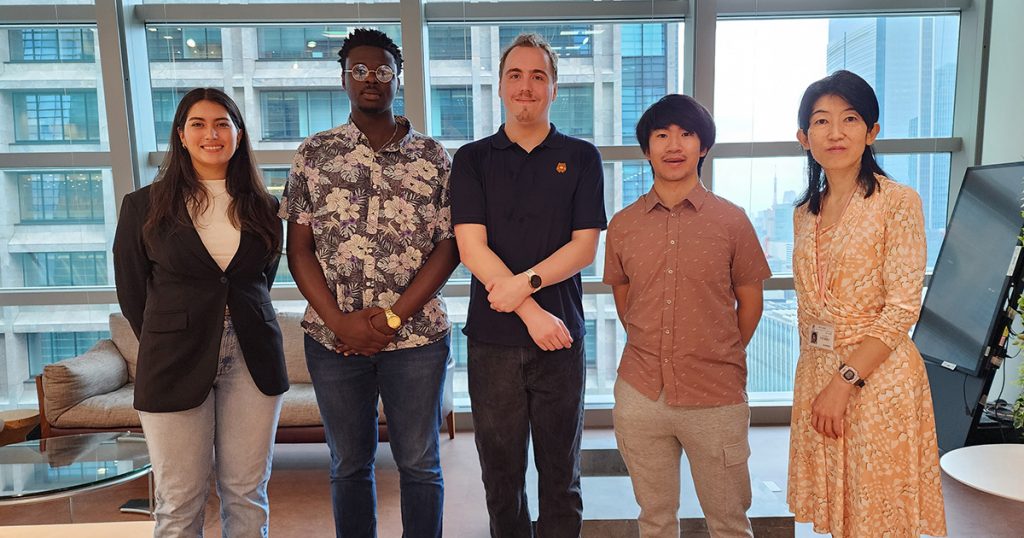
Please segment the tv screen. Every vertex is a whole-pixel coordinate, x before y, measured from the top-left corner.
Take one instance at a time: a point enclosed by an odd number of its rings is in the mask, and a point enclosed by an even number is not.
[[[957,198],[923,303],[921,315],[913,334],[913,340],[926,360],[975,376],[980,374],[995,325],[1001,318],[1011,274],[1016,270],[1018,240],[1024,220],[1021,216],[1021,196],[1024,185],[1024,162],[1000,165],[973,167],[968,169]]]

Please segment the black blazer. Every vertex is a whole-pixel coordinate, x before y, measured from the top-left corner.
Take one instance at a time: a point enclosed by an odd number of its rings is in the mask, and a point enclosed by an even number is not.
[[[269,294],[280,259],[279,253],[268,259],[267,247],[258,236],[243,230],[238,250],[226,270],[222,271],[207,251],[194,227],[175,225],[148,242],[143,240],[142,229],[150,208],[150,190],[148,186],[127,195],[123,200],[113,245],[116,290],[121,309],[140,342],[133,407],[146,412],[167,412],[191,409],[202,404],[212,387],[218,367],[225,306],[229,307],[233,323],[247,367],[258,388],[266,395],[279,395],[288,389],[282,335]]]

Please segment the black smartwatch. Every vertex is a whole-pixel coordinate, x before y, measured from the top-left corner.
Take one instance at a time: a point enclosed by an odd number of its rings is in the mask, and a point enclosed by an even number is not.
[[[535,291],[542,287],[542,280],[540,276],[531,269],[526,269],[525,274],[528,278],[529,284]]]

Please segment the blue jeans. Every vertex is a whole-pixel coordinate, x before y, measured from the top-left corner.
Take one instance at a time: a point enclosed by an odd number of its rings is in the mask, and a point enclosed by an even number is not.
[[[247,537],[268,536],[269,510],[267,487],[270,476],[275,433],[283,396],[266,396],[257,388],[248,371],[233,327],[228,318],[221,342],[218,370],[212,390],[203,403],[196,408],[175,412],[139,412],[151,459],[155,482],[155,537],[203,537],[204,511],[209,493],[210,476],[215,474],[217,491],[221,506],[222,537]]]
[[[338,538],[370,538],[376,536],[376,501],[374,475],[374,462],[378,439],[378,396],[383,402],[391,448],[400,474],[401,504],[403,536],[440,538],[442,533],[443,483],[439,450],[439,430],[442,420],[441,408],[443,387],[450,347],[450,336],[425,346],[378,353],[372,356],[344,356],[326,348],[306,334],[305,347],[307,363],[325,428],[332,459],[330,477],[336,533]]]
[[[583,395],[586,373],[583,341],[581,337],[569,349],[547,352],[535,346],[515,347],[488,344],[470,339],[468,343],[468,374],[475,434],[484,483],[492,538],[527,538],[533,535],[525,488],[528,444],[532,432],[535,464],[538,470],[539,513],[536,527],[537,535],[546,538],[577,538],[581,533],[583,508],[580,481],[580,446],[583,423]]]

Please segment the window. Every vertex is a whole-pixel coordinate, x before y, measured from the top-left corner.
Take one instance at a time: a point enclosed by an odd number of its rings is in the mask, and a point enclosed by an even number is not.
[[[665,24],[633,24],[623,25],[621,30],[622,48],[622,135],[623,143],[631,144],[635,142],[635,125],[645,109],[667,93],[667,65],[665,31]]]
[[[428,27],[429,60],[467,60],[471,58],[471,31],[469,26],[440,25],[432,25]]]
[[[594,85],[559,85],[557,99],[552,103],[549,116],[551,121],[561,133],[581,138],[594,139]]]
[[[21,173],[17,175],[22,223],[35,222],[67,221],[84,222],[102,222],[104,209],[102,175],[100,171],[69,171],[71,172]]]
[[[221,29],[213,27],[174,27],[148,26],[147,31],[147,48],[150,62],[167,62],[201,60],[218,60],[222,58],[221,35]]]
[[[470,86],[456,86],[454,87],[438,87],[432,88],[432,97],[431,132],[438,138],[444,140],[474,140],[472,97],[472,90]]]
[[[606,31],[605,27],[585,24],[557,25],[504,25],[499,28],[499,39],[502,49],[512,43],[518,35],[525,33],[536,33],[542,36],[550,45],[560,58],[581,57],[589,57],[593,55],[593,36]]]
[[[74,286],[103,286],[108,284],[106,252],[49,252],[45,253],[29,253],[21,254],[25,287]]]
[[[99,115],[96,90],[41,90],[32,92],[12,92],[15,122],[15,140],[20,143],[87,142],[99,142]]]
[[[349,34],[347,27],[327,27],[261,27],[257,29],[259,55],[259,59],[284,60],[307,59],[336,61],[344,38]]]
[[[347,94],[343,90],[265,91],[260,92],[263,122],[263,139],[268,140],[300,140],[312,134],[332,128],[346,121],[349,113],[349,104]]]
[[[622,206],[625,207],[639,199],[640,197],[650,191],[653,186],[653,173],[649,165],[645,163],[643,164],[624,164],[622,171]]]
[[[30,380],[35,376],[41,374],[44,366],[68,358],[74,357],[86,352],[101,339],[111,338],[109,331],[87,331],[83,332],[33,333],[27,334],[30,371]]]
[[[169,141],[175,112],[182,98],[190,89],[154,89],[152,98],[154,118],[154,126],[156,138],[159,144],[165,144]]]
[[[797,110],[802,93],[809,83],[839,69],[847,69],[860,75],[873,86],[881,103],[880,138],[947,137],[951,135],[958,41],[959,17],[954,15],[768,20],[721,20],[717,28],[715,107],[719,141],[789,141],[794,139]],[[773,80],[771,85],[761,84],[765,80]]]
[[[37,28],[10,30],[8,34],[10,48],[11,60],[15,62],[95,62],[95,29],[88,27],[66,27],[64,28]]]

